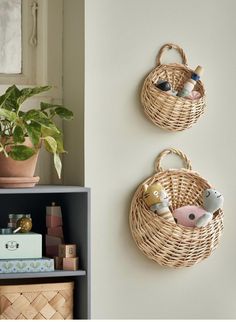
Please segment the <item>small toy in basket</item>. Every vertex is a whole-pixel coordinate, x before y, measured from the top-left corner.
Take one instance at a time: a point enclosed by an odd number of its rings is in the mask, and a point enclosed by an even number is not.
[[[203,207],[193,205],[189,205],[178,208],[174,210],[173,215],[177,224],[180,224],[187,227],[205,227],[213,218],[213,214],[218,210],[223,207],[223,203],[224,199],[221,193],[213,189],[207,189],[202,193],[203,199]]]
[[[132,199],[130,213],[129,217],[131,233],[138,248],[149,258],[163,266],[176,267],[189,267],[209,257],[218,245],[223,228],[223,213],[222,209],[215,211],[217,208],[222,206],[222,201],[218,204],[212,203],[212,208],[208,202],[203,200],[203,192],[206,191],[206,197],[212,187],[206,179],[202,178],[199,174],[192,170],[191,164],[187,157],[181,151],[174,149],[166,149],[160,153],[156,161],[155,174],[148,178],[142,183],[138,187]],[[158,182],[165,190],[169,198],[171,206],[171,211],[175,212],[178,208],[190,205],[195,205],[202,208],[206,207],[211,214],[211,218],[205,218],[208,223],[201,223],[203,227],[186,227],[167,220],[158,215],[154,216],[149,204],[144,199],[145,185],[152,186],[157,184]],[[184,162],[186,168],[163,170],[161,166],[161,159],[171,153],[177,154]]]
[[[145,202],[150,209],[151,210],[167,221],[174,222],[174,218],[169,208],[169,199],[167,194],[165,190],[160,183],[156,183],[149,186],[148,185],[144,185],[144,192],[143,197]]]
[[[197,66],[197,67],[193,73],[192,74],[190,79],[186,81],[184,85],[183,84],[183,88],[179,91],[177,95],[180,97],[187,97],[191,99],[192,99],[191,92],[193,91],[197,81],[200,80],[200,76],[203,72],[203,68],[201,66]],[[200,96],[201,98],[201,94],[198,92]],[[195,92],[197,92],[196,90]]]
[[[182,48],[175,44],[169,43],[161,47],[157,57],[157,65],[149,74],[146,78],[143,85],[141,95],[141,102],[144,108],[144,111],[148,118],[156,125],[164,129],[171,131],[182,131],[190,127],[197,122],[199,118],[204,112],[206,103],[205,100],[205,91],[204,86],[200,79],[200,75],[202,74],[202,67],[198,66],[194,71],[189,68],[187,62],[187,58]],[[178,51],[182,59],[182,64],[177,63],[167,64],[162,64],[161,60],[163,53],[167,50],[174,49]]]

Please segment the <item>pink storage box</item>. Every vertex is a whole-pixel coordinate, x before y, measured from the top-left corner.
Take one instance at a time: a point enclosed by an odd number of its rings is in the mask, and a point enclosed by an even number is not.
[[[63,230],[61,226],[57,226],[59,227],[48,227],[47,230],[48,235],[52,236],[59,237],[63,238],[64,234],[63,236]]]
[[[62,216],[61,211],[61,207],[59,206],[47,206],[46,209],[46,215],[59,216],[61,217]]]
[[[53,245],[51,246],[46,246],[46,256],[50,257],[54,257],[58,255],[58,245]]]
[[[62,226],[62,217],[60,216],[46,215],[46,227],[50,228],[55,227]]]
[[[64,243],[64,239],[60,237],[58,237],[46,235],[46,256],[55,257],[53,256],[58,256],[58,245]]]

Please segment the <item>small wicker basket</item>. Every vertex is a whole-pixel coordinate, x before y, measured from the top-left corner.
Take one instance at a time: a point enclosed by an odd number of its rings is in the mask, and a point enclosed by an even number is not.
[[[160,79],[164,80],[169,82],[174,90],[178,91],[182,89],[185,82],[191,77],[193,70],[189,69],[187,63],[187,58],[182,48],[175,44],[168,43],[161,47],[157,57],[157,65],[146,78],[143,85],[141,93],[141,101],[145,112],[149,119],[156,125],[164,129],[171,131],[182,131],[192,126],[204,112],[205,106],[205,90],[202,82],[198,80],[194,90],[200,91],[201,97],[198,99],[192,100],[182,97],[173,96],[157,88],[154,84]],[[175,63],[169,64],[161,64],[161,57],[166,49],[174,49],[178,51],[182,58],[182,64]]]
[[[73,319],[73,290],[74,282],[66,282],[62,283],[52,283],[20,285],[0,285],[0,320],[6,320],[8,319],[13,320],[62,320]]]
[[[223,228],[223,212],[221,209],[214,213],[213,219],[207,226],[200,228],[192,228],[186,227],[169,222],[153,213],[146,205],[143,199],[144,184],[152,184],[157,181],[161,183],[167,192],[171,203],[171,210],[187,205],[197,205],[202,206],[202,191],[212,186],[198,174],[192,170],[191,163],[181,151],[174,149],[167,149],[159,154],[155,164],[156,173],[147,179],[139,186],[134,195],[132,201],[129,219],[131,232],[135,242],[144,255],[163,266],[176,267],[189,267],[201,261],[211,255],[212,251],[218,246],[219,241]],[[171,153],[177,154],[184,162],[186,168],[163,170],[160,164],[162,158]]]

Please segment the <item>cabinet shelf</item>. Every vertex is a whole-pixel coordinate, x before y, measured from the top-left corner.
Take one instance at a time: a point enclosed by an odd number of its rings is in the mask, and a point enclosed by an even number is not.
[[[72,271],[63,271],[57,270],[52,272],[18,273],[0,274],[0,285],[11,284],[16,282],[21,284],[34,282],[41,278],[53,283],[57,279],[61,280],[64,278],[74,280],[74,319],[90,319],[91,315],[90,312],[90,253],[90,189],[85,187],[56,185],[37,185],[36,187],[30,188],[8,188],[0,189],[0,202],[1,206],[0,221],[0,227],[6,227],[8,220],[8,215],[16,213],[31,214],[33,225],[32,231],[43,235],[43,249],[45,249],[45,239],[44,237],[47,232],[46,227],[46,207],[51,205],[53,201],[62,208],[64,240],[66,244],[76,244],[77,246],[79,261],[82,270]]]
[[[86,271],[84,270],[68,271],[62,270],[54,270],[56,271],[48,272],[35,272],[15,273],[5,273],[0,274],[0,278],[1,280],[8,279],[16,279],[35,278],[62,277],[80,276],[84,276],[86,275]]]
[[[38,185],[32,188],[0,188],[0,194],[35,194],[40,193],[40,194],[44,193],[48,194],[55,193],[76,193],[89,192],[90,190],[89,188],[77,186],[72,186],[54,185]]]

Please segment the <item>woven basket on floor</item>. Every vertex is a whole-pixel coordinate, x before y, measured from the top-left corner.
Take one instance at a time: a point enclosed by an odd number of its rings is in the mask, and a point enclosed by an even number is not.
[[[27,285],[8,285],[0,286],[0,319],[3,320],[9,319],[14,320],[30,320],[34,319],[41,320],[64,320],[73,318],[73,282],[68,282],[66,283],[31,284]]]
[[[133,237],[138,247],[147,257],[164,266],[175,267],[188,267],[193,265],[208,257],[217,246],[223,229],[223,213],[221,209],[215,212],[213,219],[206,227],[198,228],[192,228],[186,227],[169,222],[155,214],[148,208],[143,200],[144,184],[152,184],[157,181],[161,183],[167,192],[171,205],[171,210],[187,205],[197,205],[202,206],[202,191],[211,187],[209,183],[197,173],[193,171],[189,160],[181,151],[174,149],[167,149],[158,155],[156,163],[156,173],[147,179],[139,186],[134,195],[132,200],[129,221],[130,219],[130,226]],[[185,163],[186,168],[163,170],[160,164],[162,158],[171,153],[177,154]]]
[[[157,88],[154,84],[160,79],[168,81],[172,85],[172,89],[178,91],[182,89],[184,84],[191,76],[193,70],[189,69],[187,65],[187,59],[183,50],[177,45],[169,43],[161,47],[157,57],[157,65],[146,78],[143,85],[141,95],[141,101],[145,112],[149,119],[156,125],[164,129],[172,131],[181,131],[191,127],[204,112],[205,106],[205,92],[203,84],[201,81],[197,81],[194,90],[200,91],[201,97],[198,99],[192,100],[182,97],[173,96]],[[161,64],[161,59],[163,52],[167,49],[172,49],[172,48],[178,51],[182,58],[182,64],[175,63],[169,64]]]

